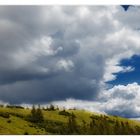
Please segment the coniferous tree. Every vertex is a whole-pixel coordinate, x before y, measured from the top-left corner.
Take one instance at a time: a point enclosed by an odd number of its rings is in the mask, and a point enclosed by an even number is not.
[[[32,106],[32,107],[30,119],[32,122],[36,122],[36,112],[35,105]]]
[[[135,129],[135,133],[133,134],[140,135],[140,126],[136,126]]]
[[[91,116],[90,117],[91,120],[89,126],[89,131],[88,129],[89,132],[87,133],[92,134],[97,134],[97,125],[95,120],[96,116],[93,115]]]
[[[55,109],[54,105],[51,104],[49,109],[50,111],[54,111]]]
[[[75,117],[74,113],[71,113],[68,118],[68,132],[69,134],[73,134],[78,133],[78,126],[76,122],[76,115]]]
[[[36,109],[34,105],[33,106],[31,111],[30,120],[30,121],[36,123],[40,123],[44,121],[44,119],[42,111],[40,107],[40,104],[37,109]]]
[[[82,127],[85,132],[86,130],[86,123],[83,119],[82,121],[82,125],[84,125]]]
[[[40,105],[38,105],[38,107],[36,111],[36,114],[37,122],[43,122],[44,120],[43,114],[41,110]]]
[[[120,129],[119,131],[120,126],[119,122],[116,120],[114,128],[114,133],[115,135],[119,135],[120,133]]]

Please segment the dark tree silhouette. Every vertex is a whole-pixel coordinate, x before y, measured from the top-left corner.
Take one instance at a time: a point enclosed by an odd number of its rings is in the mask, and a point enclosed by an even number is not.
[[[39,104],[37,110],[33,104],[33,106],[31,112],[30,118],[29,116],[31,122],[38,123],[40,123],[44,121],[44,119],[42,111],[40,107],[40,106]]]
[[[74,113],[71,113],[68,118],[68,133],[70,134],[74,134],[78,133],[78,126],[76,120],[76,115],[75,117]]]

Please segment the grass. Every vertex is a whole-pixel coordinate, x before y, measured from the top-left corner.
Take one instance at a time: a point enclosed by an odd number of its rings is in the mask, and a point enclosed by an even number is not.
[[[66,117],[62,115],[58,115],[59,111],[43,111],[44,118],[48,120],[56,121],[65,122],[66,124],[67,120],[67,117]]]
[[[36,127],[32,124],[20,118],[12,116],[11,115],[9,119],[6,119],[2,117],[0,117],[0,134],[4,134],[9,135],[7,134],[11,135],[10,134],[22,135],[26,133],[31,134],[29,135],[42,134],[46,134],[45,130],[42,129],[42,130]]]
[[[31,111],[30,109],[9,108],[4,107],[0,107],[0,114],[8,113],[9,115],[9,117],[7,117],[0,115],[0,134],[3,135],[14,135],[22,135],[26,134],[33,135],[38,135],[53,134],[53,132],[54,130],[50,132],[46,130],[42,127],[43,128],[39,127],[33,123],[30,122],[25,119],[27,115],[29,115]],[[63,115],[59,115],[59,110],[51,111],[44,111],[43,109],[42,113],[43,112],[44,119],[51,122],[49,127],[56,127],[58,130],[59,128],[60,127],[54,125],[58,125],[65,124],[68,122],[68,117]],[[82,126],[83,125],[83,121],[86,122],[87,125],[91,120],[90,116],[93,115],[97,118],[96,122],[99,123],[104,123],[106,122],[101,122],[101,117],[102,115],[96,113],[92,113],[87,111],[81,110],[66,110],[67,112],[72,113],[72,112],[74,113],[76,117],[76,121],[78,125]],[[118,123],[124,122],[124,123],[128,122],[129,125],[133,130],[136,126],[140,127],[140,122],[131,120],[124,118],[116,116],[106,116],[106,119],[110,130],[109,131],[113,133],[113,127],[116,121],[120,122]]]

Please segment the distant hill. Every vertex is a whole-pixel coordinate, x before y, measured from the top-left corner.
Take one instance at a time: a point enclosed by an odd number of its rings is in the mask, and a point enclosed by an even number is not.
[[[13,107],[15,106],[9,107],[11,106],[3,107],[1,105],[0,110],[0,134],[3,135],[10,135],[8,134],[15,135],[49,135],[47,134],[56,135],[131,135],[135,135],[140,134],[140,122],[116,116],[112,116],[94,113],[82,110],[63,110],[55,109],[54,107],[50,108],[44,109],[39,108],[38,110],[34,111],[30,109],[25,109],[21,107]],[[42,114],[43,116],[42,121],[39,120],[39,114],[37,119],[35,112],[43,113]]]

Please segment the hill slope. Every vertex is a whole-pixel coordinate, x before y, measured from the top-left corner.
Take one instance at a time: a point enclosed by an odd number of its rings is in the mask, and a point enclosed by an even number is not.
[[[114,116],[102,115],[81,110],[41,110],[43,114],[44,120],[43,122],[35,123],[29,120],[28,117],[29,117],[31,113],[31,109],[14,108],[4,107],[0,107],[0,134],[6,134],[4,135],[12,134],[21,135],[28,134],[33,135],[56,134],[73,134],[94,135],[105,135],[103,134],[112,135],[117,135],[121,134],[123,135],[140,134],[140,122],[126,119],[127,118],[123,118],[116,116]]]

